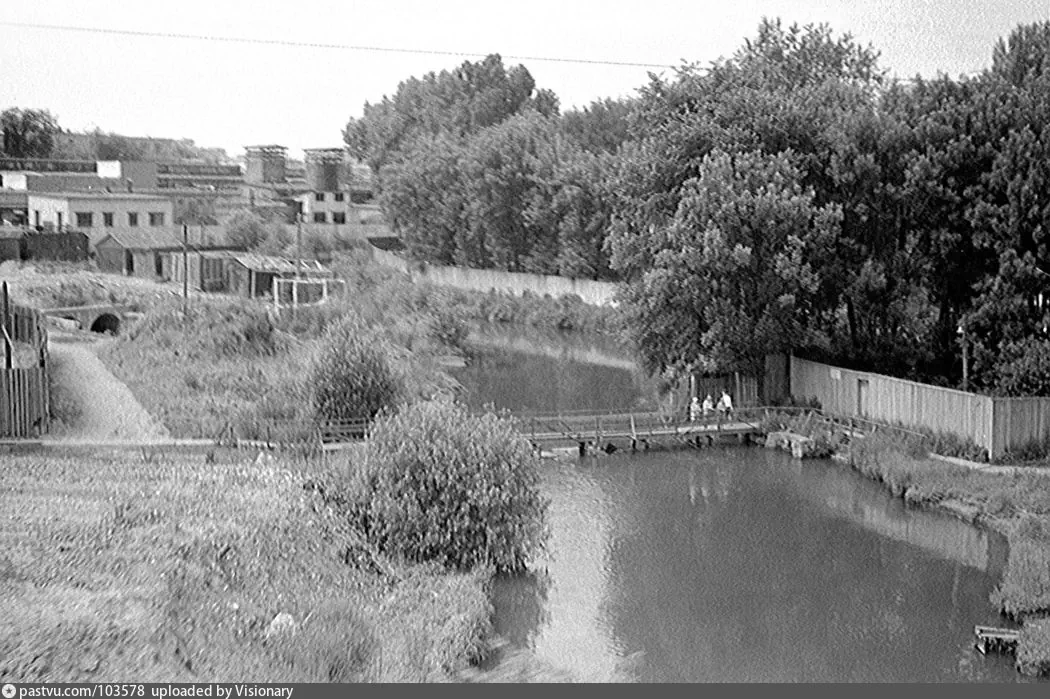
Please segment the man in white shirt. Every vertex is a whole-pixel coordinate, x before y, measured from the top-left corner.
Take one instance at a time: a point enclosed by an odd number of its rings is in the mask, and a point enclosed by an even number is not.
[[[727,417],[731,416],[733,409],[731,396],[724,389],[719,402],[719,410]]]

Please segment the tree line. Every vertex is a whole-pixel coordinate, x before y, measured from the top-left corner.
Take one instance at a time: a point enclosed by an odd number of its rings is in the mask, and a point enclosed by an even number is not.
[[[212,163],[226,162],[228,158],[222,149],[202,148],[184,140],[141,138],[129,137],[97,128],[83,134],[81,138],[62,138],[73,133],[62,129],[56,116],[46,109],[11,107],[0,112],[0,152],[11,158],[82,160],[115,160],[138,161],[194,159]]]
[[[669,77],[653,75],[633,98],[601,101],[560,114],[555,95],[536,86],[524,67],[505,68],[498,56],[401,83],[396,92],[349,121],[344,135],[348,148],[374,168],[384,211],[414,257],[432,262],[623,281],[623,306],[643,360],[653,372],[757,370],[767,353],[793,350],[856,367],[948,385],[961,384],[963,343],[970,357],[969,387],[1010,395],[1050,395],[1050,323],[1044,291],[1050,270],[1046,238],[1050,217],[1050,22],[1020,26],[993,47],[990,68],[972,77],[889,80],[876,51],[822,25],[790,26],[766,18],[733,55],[706,67],[685,63]]]

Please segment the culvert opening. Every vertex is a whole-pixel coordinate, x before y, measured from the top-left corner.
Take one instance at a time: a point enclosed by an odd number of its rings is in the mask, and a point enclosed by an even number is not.
[[[99,316],[92,324],[90,328],[91,332],[115,335],[119,333],[120,327],[120,319],[115,315],[106,313]]]

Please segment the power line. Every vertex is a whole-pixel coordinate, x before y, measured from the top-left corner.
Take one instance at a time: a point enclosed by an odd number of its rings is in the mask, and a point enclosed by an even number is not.
[[[469,58],[484,58],[487,54],[464,52],[370,46],[244,37],[218,36],[182,33],[129,30],[95,27],[85,27],[0,21],[0,26],[35,29],[143,37],[221,42],[339,50],[462,57]],[[511,60],[546,62],[623,67],[667,69],[677,67],[669,64],[662,64],[577,58],[505,55],[501,57]]]

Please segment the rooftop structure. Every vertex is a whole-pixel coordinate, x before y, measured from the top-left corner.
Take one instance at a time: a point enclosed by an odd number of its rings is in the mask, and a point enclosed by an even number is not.
[[[268,183],[285,183],[286,175],[285,171],[287,152],[287,148],[279,145],[261,145],[245,147],[246,168],[245,177],[246,182],[253,184]]]
[[[312,191],[325,192],[331,192],[344,190],[346,182],[346,156],[344,148],[313,148],[304,150],[306,169],[306,183]]]

